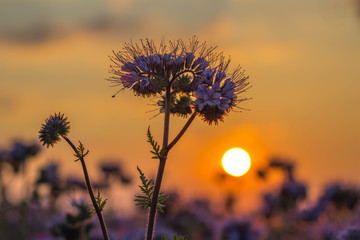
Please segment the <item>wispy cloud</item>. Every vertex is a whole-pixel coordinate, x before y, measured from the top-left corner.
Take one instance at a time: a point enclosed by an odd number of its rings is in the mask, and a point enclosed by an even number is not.
[[[39,43],[57,38],[60,38],[79,31],[88,31],[92,32],[107,31],[121,32],[126,33],[134,31],[138,26],[142,26],[147,23],[145,17],[151,22],[152,18],[172,23],[175,26],[184,27],[185,26],[193,29],[207,24],[219,14],[224,8],[224,3],[215,0],[207,1],[203,0],[194,2],[190,0],[178,1],[157,0],[151,1],[138,0],[117,2],[112,0],[102,1],[91,0],[69,1],[50,1],[23,0],[15,1],[6,0],[1,2],[0,14],[1,18],[0,25],[0,41],[9,41],[13,43],[24,44]]]

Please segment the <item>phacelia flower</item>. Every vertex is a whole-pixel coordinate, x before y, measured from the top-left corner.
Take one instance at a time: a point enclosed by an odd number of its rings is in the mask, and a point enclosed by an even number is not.
[[[202,119],[210,124],[215,123],[216,125],[219,121],[223,121],[223,117],[234,107],[236,107],[238,103],[247,99],[248,98],[239,99],[238,95],[248,89],[248,77],[244,77],[244,70],[243,72],[239,66],[230,76],[226,72],[230,60],[226,61],[222,58],[219,64],[215,69],[209,68],[203,71],[203,76],[195,91],[195,100],[193,104],[196,110],[202,118]]]
[[[60,141],[60,137],[66,137],[70,130],[70,122],[67,122],[67,117],[64,118],[64,114],[58,113],[59,114],[54,113],[56,114],[50,116],[49,118],[45,120],[45,124],[42,124],[42,126],[39,132],[39,139],[43,146],[46,145],[46,147],[52,146],[59,141]]]
[[[164,99],[165,94],[171,94],[170,113],[184,117],[194,113],[210,124],[222,121],[224,116],[228,114],[229,111],[248,98],[239,98],[239,95],[248,89],[248,77],[244,75],[244,71],[238,66],[232,73],[228,74],[228,68],[230,61],[225,59],[222,53],[215,53],[215,47],[209,47],[204,43],[200,43],[195,36],[188,43],[181,40],[171,41],[166,45],[163,39],[158,47],[152,40],[142,40],[139,45],[132,42],[125,44],[123,50],[116,52],[110,58],[114,64],[110,66],[110,72],[112,75],[108,80],[113,83],[113,86],[121,86],[120,90],[127,89],[131,90],[137,95],[145,97],[156,96]],[[160,107],[160,112],[164,112],[165,108],[165,102],[161,100],[157,102]]]

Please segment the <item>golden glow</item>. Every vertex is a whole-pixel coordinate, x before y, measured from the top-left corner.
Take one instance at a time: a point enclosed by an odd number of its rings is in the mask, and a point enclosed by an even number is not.
[[[251,164],[250,157],[247,152],[239,148],[232,148],[225,153],[222,160],[222,164],[225,171],[229,174],[236,177],[244,175],[249,169]]]

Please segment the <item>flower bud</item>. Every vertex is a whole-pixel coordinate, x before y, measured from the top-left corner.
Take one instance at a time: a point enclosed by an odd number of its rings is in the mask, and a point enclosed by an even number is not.
[[[67,117],[64,118],[64,114],[58,113],[59,114],[54,113],[56,114],[50,116],[49,118],[45,120],[45,124],[42,124],[42,126],[39,132],[39,139],[43,146],[46,145],[46,147],[52,146],[59,141],[60,141],[60,136],[65,137],[66,137],[70,130],[70,122],[67,122]]]

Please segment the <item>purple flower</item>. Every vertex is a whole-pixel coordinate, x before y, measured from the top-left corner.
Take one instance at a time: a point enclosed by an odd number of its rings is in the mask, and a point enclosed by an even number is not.
[[[185,117],[195,111],[207,122],[217,124],[233,107],[237,107],[238,103],[248,98],[238,98],[238,95],[244,92],[248,89],[248,77],[246,77],[240,67],[236,68],[232,73],[228,74],[228,68],[230,61],[225,59],[222,54],[218,54],[214,53],[215,48],[211,47],[207,47],[205,43],[200,44],[198,40],[194,37],[187,43],[181,40],[171,41],[167,46],[163,40],[157,48],[152,40],[141,41],[141,44],[126,43],[123,51],[115,52],[111,59],[115,63],[111,67],[110,71],[113,75],[109,80],[116,86],[122,86],[122,89],[128,88],[134,91],[136,95],[147,97],[154,96],[163,97],[167,94],[171,94],[170,113]],[[160,106],[160,113],[164,112],[165,106]]]
[[[199,85],[197,90],[195,92],[196,95],[198,96],[194,103],[195,106],[197,106],[199,111],[202,111],[205,106],[207,105],[211,106],[218,105],[222,102],[220,101],[221,93],[214,90],[216,89],[212,88],[207,88],[203,85]]]
[[[149,67],[148,69],[147,65],[145,61],[140,61],[137,66],[138,66],[141,71],[145,72],[149,72]]]
[[[171,67],[173,63],[172,55],[167,53],[166,53],[162,55],[161,54],[161,59],[163,63],[163,66],[167,67]]]
[[[151,56],[147,56],[146,59],[147,65],[150,70],[151,71],[155,71],[161,67],[161,60],[160,56],[162,55],[149,55]]]
[[[225,78],[226,78],[226,73],[222,71],[218,71],[215,77],[215,82],[219,82]]]
[[[131,73],[125,74],[122,76],[122,83],[125,88],[129,88],[136,82],[141,78],[134,72],[129,72]]]
[[[202,83],[209,86],[213,84],[213,78],[216,71],[216,69],[214,69],[208,68],[204,70],[201,75],[202,75]]]
[[[232,108],[237,106],[238,103],[248,99],[244,98],[239,100],[237,95],[247,90],[248,83],[247,81],[248,77],[244,77],[244,72],[240,72],[240,67],[236,68],[232,74],[227,74],[227,69],[229,62],[222,59],[219,65],[214,68],[208,68],[203,71],[200,83],[195,92],[195,97],[196,99],[193,103],[195,108],[203,119],[210,124],[213,123],[217,124],[219,121],[223,121],[223,119]],[[220,101],[215,101],[216,98]]]
[[[197,59],[194,62],[193,68],[196,68],[194,69],[202,71],[205,70],[208,66],[209,68],[209,63],[205,58],[201,57]]]
[[[235,89],[235,85],[229,78],[227,79],[226,79],[223,86],[221,91],[222,91],[223,96],[231,100],[236,99]]]
[[[195,58],[194,54],[192,53],[186,53],[185,58],[185,66],[188,70],[189,69],[192,63]]]
[[[126,62],[121,68],[122,71],[127,72],[131,72],[135,70],[136,65],[134,63],[130,62]]]

